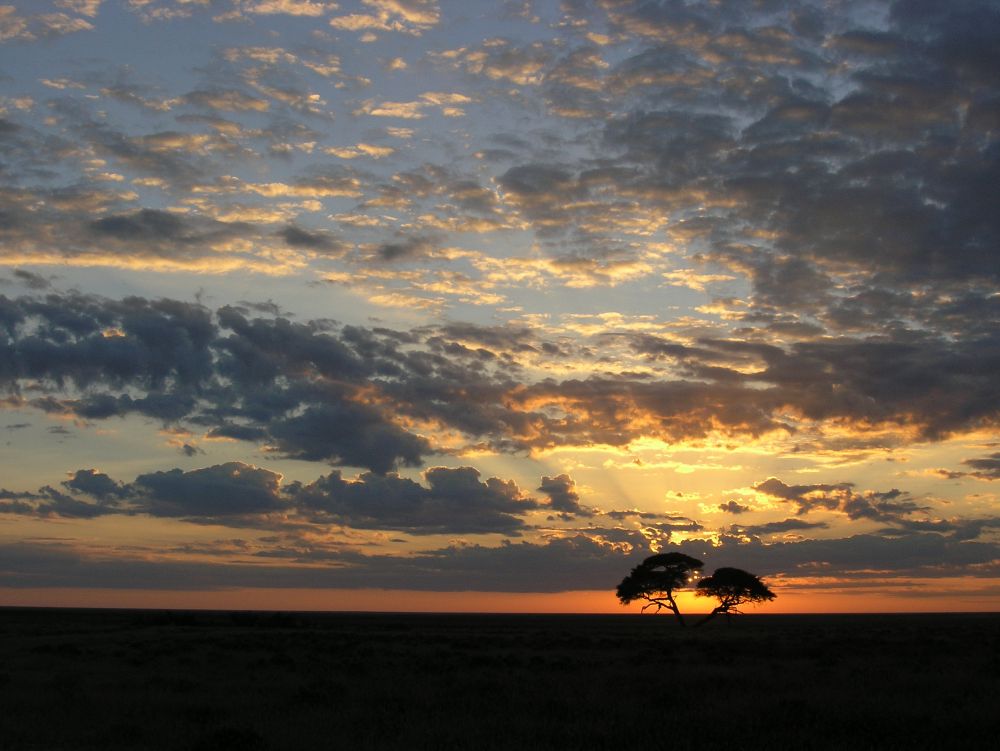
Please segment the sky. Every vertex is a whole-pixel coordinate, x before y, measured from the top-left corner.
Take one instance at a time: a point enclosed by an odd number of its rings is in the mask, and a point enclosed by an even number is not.
[[[436,0],[0,0],[0,604],[307,609],[638,612],[617,604],[613,588],[643,557],[672,550],[760,575],[779,596],[767,612],[1000,610],[1000,7],[994,2],[807,0],[591,0],[484,2]],[[685,594],[684,608],[711,607]]]

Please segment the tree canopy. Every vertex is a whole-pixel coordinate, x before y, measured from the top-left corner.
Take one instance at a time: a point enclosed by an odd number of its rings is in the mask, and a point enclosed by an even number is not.
[[[748,603],[755,604],[775,599],[776,595],[756,576],[741,569],[729,567],[721,567],[710,576],[699,581],[696,588],[696,595],[716,598],[720,603],[701,621],[696,625],[701,625],[722,612],[728,619],[731,614],[739,613],[739,606]]]
[[[646,600],[642,610],[655,606],[657,611],[665,608],[673,612],[683,627],[685,622],[673,596],[674,591],[688,585],[693,573],[704,565],[701,561],[678,552],[671,552],[653,555],[645,559],[628,574],[617,587],[616,593],[620,602],[625,605],[638,600]]]

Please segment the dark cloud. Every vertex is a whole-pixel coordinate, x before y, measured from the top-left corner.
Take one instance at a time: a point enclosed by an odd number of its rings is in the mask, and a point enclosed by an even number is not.
[[[432,237],[420,235],[416,236],[403,236],[392,242],[382,244],[376,248],[375,253],[377,259],[386,262],[405,261],[423,258],[433,253],[438,247],[438,240]]]
[[[41,516],[56,516],[64,518],[91,519],[110,514],[119,513],[118,503],[110,498],[98,499],[96,503],[74,497],[49,486],[44,486],[38,493],[46,499],[38,504],[34,512]]]
[[[861,434],[868,426],[892,424],[930,439],[998,423],[1000,394],[994,374],[1000,367],[1000,341],[984,338],[971,344],[915,333],[898,342],[843,337],[781,346],[737,339],[700,339],[690,344],[650,335],[624,338],[635,353],[673,364],[670,378],[631,373],[595,375],[587,379],[526,381],[517,357],[563,350],[524,327],[451,323],[407,332],[338,325],[328,321],[293,322],[285,318],[250,318],[246,306],[221,308],[216,314],[192,302],[51,295],[0,300],[0,326],[7,332],[0,376],[9,391],[28,379],[49,393],[35,396],[30,403],[48,411],[97,420],[137,413],[168,422],[191,421],[217,436],[265,442],[288,457],[342,463],[384,472],[400,465],[417,466],[434,448],[432,440],[401,427],[407,419],[447,426],[503,452],[568,445],[623,445],[648,434],[670,441],[703,438],[712,432],[735,436],[796,431],[788,410],[807,419],[854,425]],[[576,355],[598,359],[600,354],[581,350]]]
[[[19,515],[28,515],[34,513],[36,505],[10,496],[10,492],[0,488],[0,513],[5,513]]]
[[[326,253],[340,252],[344,250],[342,244],[333,236],[328,233],[309,231],[293,225],[288,225],[278,233],[290,247],[301,248]]]
[[[514,482],[493,477],[482,482],[478,471],[471,467],[450,468],[434,467],[423,473],[429,487],[395,475],[364,474],[356,481],[344,480],[339,472],[335,472],[309,485],[294,487],[289,493],[301,503],[340,523],[359,528],[400,530],[416,534],[475,534],[498,533],[516,536],[524,527],[523,515],[539,506],[537,502],[523,495]]]
[[[736,501],[731,500],[729,501],[718,505],[718,509],[725,512],[738,515],[752,510],[751,506],[743,505]]]
[[[911,519],[898,521],[895,526],[879,529],[879,534],[889,537],[905,538],[915,534],[934,533],[946,536],[951,539],[959,541],[969,541],[978,539],[986,532],[1000,528],[1000,517],[981,518],[925,519]]]
[[[881,299],[881,313],[851,319],[868,331],[897,326],[944,332],[936,319],[958,296],[966,306],[990,307],[997,277],[1000,228],[989,201],[1000,163],[995,142],[996,116],[995,53],[988,41],[1000,27],[996,8],[989,1],[956,4],[894,3],[885,25],[875,23],[858,3],[822,15],[807,3],[780,3],[772,13],[759,4],[742,8],[697,2],[681,5],[604,3],[612,28],[632,38],[631,53],[605,73],[587,68],[591,48],[587,45],[546,56],[533,69],[554,112],[574,112],[598,147],[575,159],[567,148],[560,160],[532,158],[523,138],[512,142],[520,161],[497,178],[506,201],[526,217],[547,249],[567,262],[628,252],[594,226],[594,215],[611,226],[627,201],[675,218],[674,228],[692,231],[689,257],[747,276],[753,286],[747,318],[785,315],[785,331],[840,330],[848,307],[865,300]],[[477,55],[471,69],[458,54],[454,63],[476,74],[502,78],[506,74],[490,65],[514,48],[502,40]],[[995,309],[984,327],[981,316],[963,315],[958,347],[980,348],[968,334],[997,328]],[[573,99],[577,78],[613,95],[614,117],[602,116],[600,98]]]
[[[824,529],[830,526],[824,522],[807,522],[800,519],[791,518],[783,520],[754,525],[732,525],[729,529],[730,534],[764,535],[812,529]]]
[[[245,387],[268,384],[280,377],[302,378],[313,371],[324,378],[353,380],[373,375],[375,370],[364,358],[357,355],[348,344],[329,331],[329,326],[321,322],[298,324],[281,317],[274,319],[249,319],[235,307],[227,306],[217,311],[220,326],[231,331],[231,335],[221,338],[217,344],[223,356],[219,367],[221,374],[236,381]]]
[[[273,440],[275,449],[290,458],[367,467],[378,473],[386,473],[399,464],[406,466],[421,466],[425,454],[431,453],[431,443],[397,426],[385,417],[381,411],[368,405],[345,402],[310,407],[300,415],[285,418],[269,425],[269,434]]]
[[[579,495],[576,490],[576,484],[568,474],[561,474],[555,477],[542,477],[540,486],[536,489],[549,498],[549,505],[553,510],[570,515],[592,515],[592,511],[581,507]]]
[[[474,467],[432,467],[423,473],[426,486],[395,474],[364,473],[356,479],[344,479],[339,469],[308,484],[297,482],[282,484],[281,474],[241,462],[226,463],[187,471],[178,468],[142,474],[131,483],[121,483],[94,469],[79,469],[61,484],[69,494],[47,485],[34,492],[0,491],[0,508],[4,513],[84,519],[113,514],[140,514],[181,519],[191,522],[274,530],[319,529],[335,524],[356,529],[398,531],[417,535],[440,534],[500,534],[517,537],[529,529],[524,518],[533,511],[549,508],[521,491],[514,481],[493,477],[483,480]]]
[[[790,486],[775,478],[771,478],[754,486],[754,490],[796,505],[798,514],[803,515],[817,509],[835,510],[844,513],[850,520],[868,519],[894,523],[901,521],[918,511],[926,511],[928,507],[920,505],[906,492],[895,489],[883,492],[875,491],[856,492],[852,483],[801,485]]]
[[[996,480],[1000,479],[1000,451],[980,458],[965,460],[961,463],[973,469],[968,474],[979,479],[988,480]]]
[[[15,333],[11,328],[8,367],[4,375],[13,382],[21,378],[37,378],[62,389],[69,382],[82,389],[97,383],[113,388],[128,384],[158,391],[169,387],[194,388],[210,374],[212,359],[208,346],[215,332],[209,313],[199,306],[169,300],[151,301],[135,298],[112,301],[78,295],[61,296],[49,295],[42,299],[24,298],[10,307],[10,324],[17,329],[29,323],[35,324]],[[108,396],[97,393],[94,398]]]
[[[223,424],[213,428],[208,433],[208,438],[228,438],[243,441],[251,441],[256,442],[264,440],[267,436],[267,431],[259,427],[227,424]]]
[[[61,483],[71,491],[88,495],[100,501],[108,501],[112,499],[125,497],[127,489],[121,484],[113,480],[106,474],[94,469],[79,469],[72,475],[70,479]]]
[[[839,509],[845,499],[853,496],[853,483],[800,485],[787,485],[780,480],[772,477],[755,485],[754,489],[769,496],[796,504],[798,514],[805,514],[818,508],[832,510]]]
[[[116,128],[100,110],[94,111],[92,101],[75,97],[63,96],[50,102],[50,107],[63,121],[71,137],[78,140],[80,146],[93,150],[102,157],[112,160],[116,167],[135,171],[141,175],[167,181],[173,186],[188,187],[204,178],[209,166],[203,155],[197,154],[183,134],[156,132],[143,136],[133,136]],[[64,149],[54,162],[59,163],[65,159],[66,153]]]
[[[894,522],[917,511],[925,511],[929,507],[920,505],[909,497],[909,494],[896,489],[884,492],[869,491],[860,496],[855,496],[845,501],[843,505],[843,510],[850,519],[871,519],[889,522]]]
[[[181,453],[188,457],[193,457],[199,454],[205,453],[204,451],[196,446],[186,443],[184,443],[179,449]]]
[[[142,209],[133,213],[108,216],[89,223],[89,230],[102,240],[144,255],[183,256],[202,255],[206,246],[218,245],[251,233],[250,225],[240,223],[226,223],[204,218],[194,218],[154,209]]]
[[[35,492],[0,489],[0,513],[7,513],[25,516],[91,519],[110,514],[123,513],[127,510],[121,506],[118,500],[118,493],[101,496],[90,495],[95,501],[78,498],[58,490],[46,484]],[[62,483],[68,487],[70,483]]]
[[[14,279],[30,289],[37,290],[48,289],[51,285],[50,280],[45,277],[23,269],[15,269],[13,272]]]
[[[204,517],[221,518],[283,511],[288,507],[280,492],[280,475],[264,469],[237,462],[222,464],[186,472],[176,469],[139,475],[133,484],[134,494],[141,510],[154,516],[192,518]]]
[[[535,352],[544,345],[538,342],[536,333],[527,327],[508,326],[488,326],[463,322],[448,322],[434,329],[436,336],[432,336],[427,340],[432,344],[440,340],[456,340],[478,344],[497,354],[505,352]]]

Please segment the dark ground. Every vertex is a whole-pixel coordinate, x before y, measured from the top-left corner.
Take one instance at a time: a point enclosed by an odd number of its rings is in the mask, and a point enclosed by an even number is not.
[[[751,615],[685,632],[664,616],[553,616],[207,613],[0,609],[0,749],[179,749],[227,751],[265,749],[741,749],[859,749],[998,748],[1000,733],[1000,615],[784,616]]]

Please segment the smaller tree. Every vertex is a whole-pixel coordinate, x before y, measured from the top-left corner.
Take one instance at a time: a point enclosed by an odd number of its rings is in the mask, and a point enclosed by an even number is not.
[[[642,608],[643,613],[647,608],[655,606],[657,612],[664,608],[672,611],[682,626],[686,626],[673,595],[674,591],[687,585],[692,574],[703,566],[702,562],[684,554],[676,552],[651,555],[632,570],[617,587],[616,594],[621,603],[625,605],[637,600],[645,600],[646,604]]]
[[[755,604],[775,599],[776,595],[756,576],[738,568],[723,567],[716,570],[713,575],[702,580],[696,585],[696,596],[714,597],[720,602],[711,612],[695,625],[702,625],[720,613],[725,613],[728,625],[731,615],[740,613],[739,606],[748,603]]]

